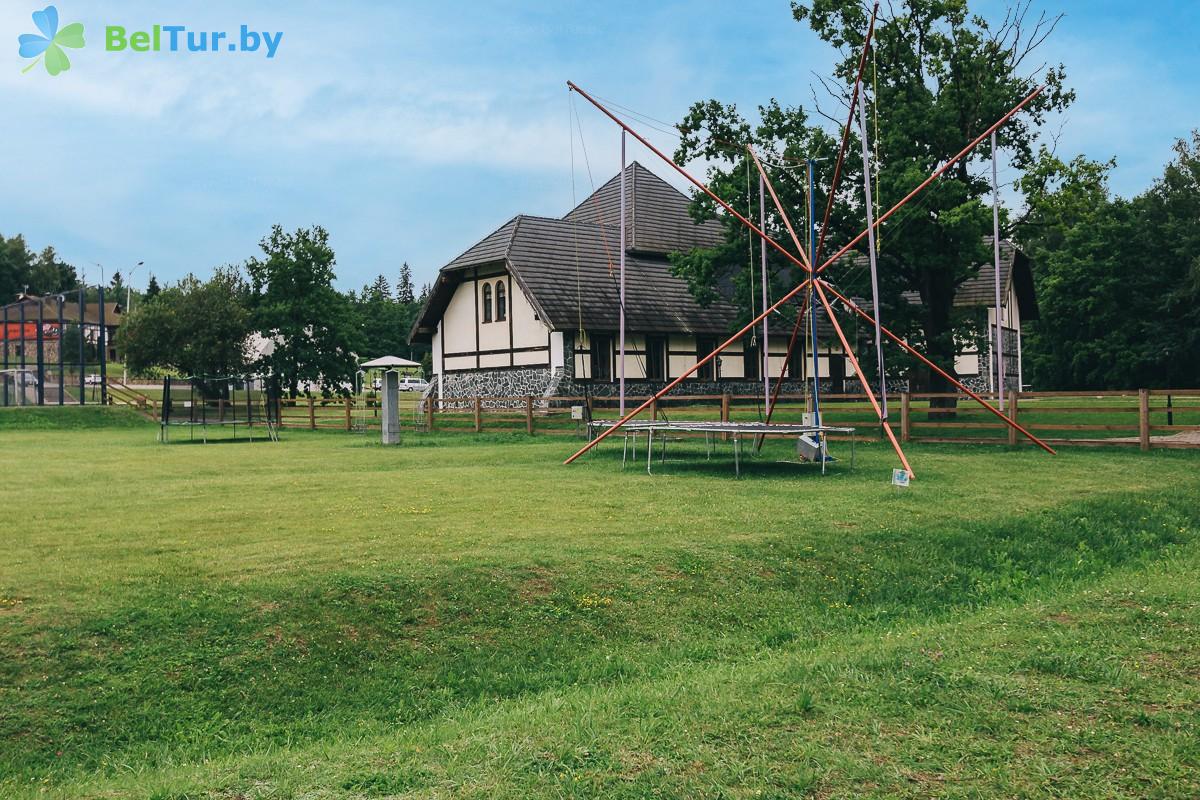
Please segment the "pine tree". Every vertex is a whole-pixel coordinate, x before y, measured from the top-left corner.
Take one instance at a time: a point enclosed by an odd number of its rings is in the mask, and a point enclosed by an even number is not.
[[[415,301],[411,267],[405,261],[400,270],[400,275],[396,290],[396,294],[397,300],[401,303],[409,304]]]
[[[428,282],[422,285],[418,301],[423,304],[429,296],[431,292],[431,286]]]
[[[158,296],[161,292],[161,287],[156,278],[153,274],[151,274],[148,282],[147,289],[144,295],[145,301],[149,302]]]
[[[391,288],[389,282],[381,273],[366,291],[364,291],[364,296],[368,297],[373,300],[388,300],[391,296]]]

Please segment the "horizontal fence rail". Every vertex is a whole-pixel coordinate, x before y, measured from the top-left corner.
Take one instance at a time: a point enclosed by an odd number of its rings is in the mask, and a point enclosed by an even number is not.
[[[1200,389],[1006,392],[1003,413],[1052,445],[1200,449]],[[489,396],[425,399],[414,393],[400,393],[401,426],[422,431],[585,435],[587,420],[617,419],[619,398],[591,396]],[[889,393],[890,421],[904,442],[1019,445],[1028,441],[964,395],[951,393]],[[280,428],[313,430],[376,431],[381,429],[382,401],[378,396],[280,398],[277,410]],[[750,422],[766,417],[761,395],[719,394],[682,394],[663,397],[641,413],[640,418]],[[859,428],[862,433],[881,430],[865,393],[822,394],[822,423]],[[131,406],[148,417],[159,418],[162,398],[148,390],[109,381],[109,402]],[[810,398],[804,395],[780,395],[772,421],[795,424],[803,419]],[[641,405],[649,396],[626,396],[626,406]],[[998,406],[995,393],[979,395]]]

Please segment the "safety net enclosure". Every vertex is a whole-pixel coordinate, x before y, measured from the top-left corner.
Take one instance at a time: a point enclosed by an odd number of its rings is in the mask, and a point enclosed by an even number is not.
[[[277,379],[269,376],[240,375],[236,376],[215,376],[165,377],[163,381],[159,441],[169,443],[171,427],[186,427],[190,441],[194,441],[198,429],[203,443],[208,441],[209,428],[228,431],[233,439],[238,439],[239,428],[243,429],[250,441],[254,440],[257,427],[261,440],[278,441],[279,406],[280,391]]]

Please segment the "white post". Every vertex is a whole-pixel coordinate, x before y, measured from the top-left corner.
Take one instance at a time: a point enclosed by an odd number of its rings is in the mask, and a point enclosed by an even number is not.
[[[888,420],[887,394],[880,318],[879,291],[877,271],[874,215],[865,108],[866,100],[864,89],[860,81],[858,106],[866,213],[868,237],[868,250],[875,324],[875,338],[880,385],[881,419]]]
[[[1001,312],[1000,245],[999,206],[997,167],[997,138],[994,131],[991,135],[992,165],[993,215],[994,283],[995,319],[996,330],[994,350],[996,367],[996,383],[998,394],[999,407],[1004,410],[1003,330]]]
[[[626,140],[625,129],[621,130],[620,181],[620,242],[619,293],[620,297],[619,324],[619,409],[621,418],[625,416],[625,306],[626,299],[625,288],[626,254]]]
[[[382,401],[381,440],[384,445],[399,444],[400,438],[399,407],[399,375],[396,370],[390,369],[382,373]]]
[[[762,353],[764,396],[766,407],[770,407],[771,398],[770,383],[770,377],[768,316],[764,316],[762,321],[763,331],[763,349]],[[765,240],[760,240],[761,273],[762,293],[762,309],[768,308],[769,296],[767,278],[767,246]],[[760,227],[764,232],[766,228],[765,213],[765,181],[760,171],[759,180]]]

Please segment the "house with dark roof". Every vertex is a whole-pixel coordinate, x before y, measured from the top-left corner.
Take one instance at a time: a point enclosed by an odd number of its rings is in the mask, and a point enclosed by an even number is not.
[[[432,389],[443,397],[615,395],[619,374],[619,333],[620,175],[616,175],[562,218],[517,215],[443,267],[413,327],[412,339],[432,344],[434,371]],[[723,299],[702,308],[691,295],[685,281],[670,273],[669,253],[718,245],[724,233],[719,221],[695,222],[688,213],[689,198],[637,162],[626,168],[626,388],[628,395],[644,395],[680,375],[731,334],[738,311]],[[734,345],[690,380],[690,392],[760,392],[761,358],[748,344]],[[775,370],[782,366],[787,341],[771,347]]]
[[[442,268],[412,328],[411,339],[431,343],[434,373],[430,391],[441,398],[616,395],[620,371],[619,332],[620,178],[618,174],[560,219],[518,214]],[[684,281],[670,272],[669,253],[720,244],[725,233],[719,221],[696,222],[688,213],[690,199],[636,161],[626,168],[626,334],[625,375],[628,396],[651,394],[695,364],[735,329],[737,309],[725,299],[699,306]],[[760,394],[764,366],[774,382],[784,366],[789,329],[771,337],[769,357],[763,358],[757,335],[735,344],[691,377],[680,390],[690,394]],[[1006,332],[1014,323],[1015,375],[1019,375],[1019,319],[1036,309],[1027,259],[1006,241],[1001,267],[1006,287]],[[856,391],[857,384],[831,328],[819,320],[818,368],[826,391]],[[959,303],[991,305],[991,264],[960,289]],[[986,354],[981,355],[972,344],[955,365],[978,388],[986,388]],[[800,393],[810,365],[809,358],[797,347],[783,390]],[[984,364],[983,385],[979,380],[979,364]]]

